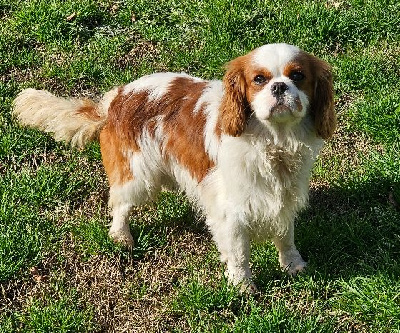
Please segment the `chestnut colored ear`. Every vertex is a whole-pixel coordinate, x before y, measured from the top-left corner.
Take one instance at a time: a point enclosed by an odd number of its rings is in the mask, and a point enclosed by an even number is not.
[[[242,56],[228,63],[227,67],[227,71],[223,79],[224,89],[224,93],[219,112],[219,122],[221,126],[222,133],[236,137],[241,135],[244,130],[246,122],[246,116],[249,112],[249,105],[246,96],[246,84],[243,71],[244,60]]]
[[[317,76],[313,101],[311,104],[311,112],[314,118],[314,122],[317,134],[323,139],[327,139],[331,137],[336,129],[337,121],[336,114],[334,110],[334,97],[332,75],[331,68],[329,64],[315,57],[313,57],[314,66]]]

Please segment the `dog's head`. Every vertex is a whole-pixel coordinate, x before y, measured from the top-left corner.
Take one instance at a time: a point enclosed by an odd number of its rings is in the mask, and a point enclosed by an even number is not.
[[[232,136],[240,136],[245,128],[247,120],[250,116],[254,116],[262,123],[276,126],[296,124],[303,118],[308,115],[312,117],[317,135],[325,139],[329,138],[334,132],[336,125],[336,117],[333,107],[333,90],[331,68],[326,62],[291,45],[283,44],[269,44],[258,48],[246,55],[235,59],[227,64],[227,71],[224,77],[224,95],[220,111],[220,117],[222,132]]]

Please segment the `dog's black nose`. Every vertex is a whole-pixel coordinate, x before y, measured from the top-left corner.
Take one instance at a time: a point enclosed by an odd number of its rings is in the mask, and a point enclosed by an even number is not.
[[[272,94],[274,97],[278,97],[282,95],[288,88],[287,84],[283,82],[276,82],[272,84],[271,89]]]

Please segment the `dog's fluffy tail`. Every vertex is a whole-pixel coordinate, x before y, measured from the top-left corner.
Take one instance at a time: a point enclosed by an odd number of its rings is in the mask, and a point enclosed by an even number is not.
[[[21,124],[39,129],[53,134],[55,140],[68,142],[75,147],[83,147],[90,142],[98,139],[99,133],[107,121],[108,108],[112,100],[116,95],[117,91],[115,89],[105,94],[102,100],[98,104],[90,100],[70,99],[57,97],[45,90],[25,89],[16,97],[13,103],[13,112]]]

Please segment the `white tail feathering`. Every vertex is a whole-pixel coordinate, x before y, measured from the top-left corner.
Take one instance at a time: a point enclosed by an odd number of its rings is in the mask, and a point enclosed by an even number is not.
[[[106,122],[107,116],[107,111],[111,100],[110,97],[115,97],[114,90],[106,94],[101,102],[97,104],[90,100],[85,100],[57,97],[49,92],[44,90],[37,90],[29,88],[22,91],[16,98],[13,103],[13,113],[21,124],[39,129],[52,134],[55,140],[69,142],[72,146],[81,148],[93,140],[97,140],[99,132]]]

